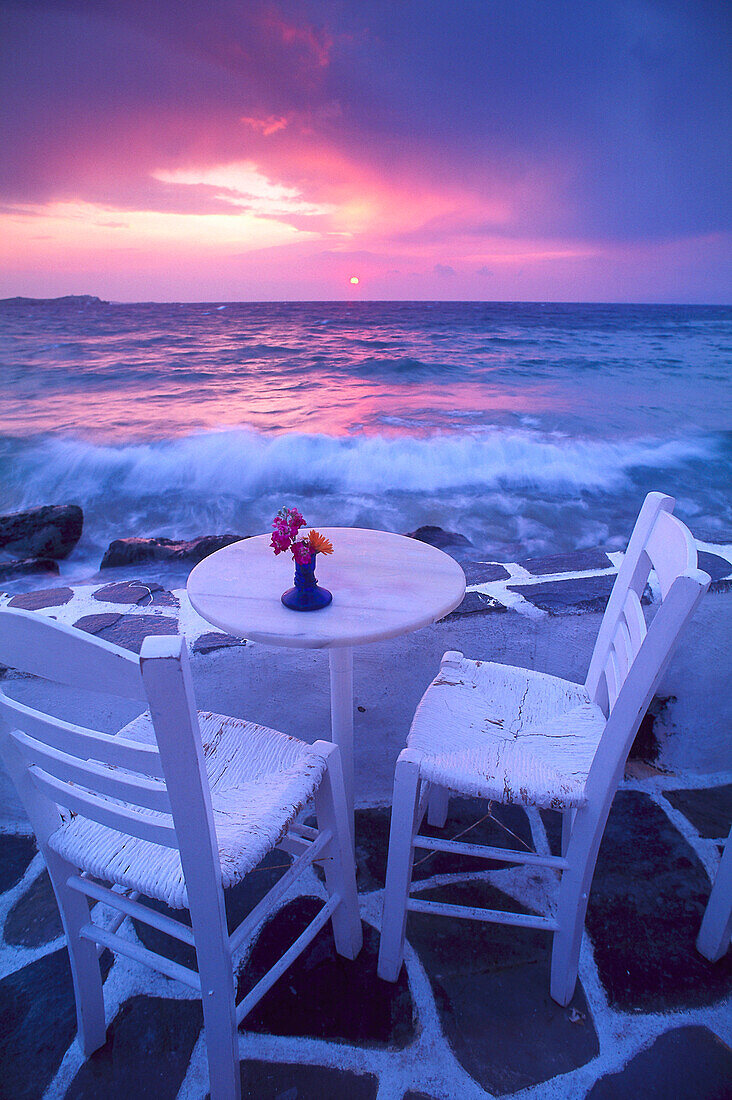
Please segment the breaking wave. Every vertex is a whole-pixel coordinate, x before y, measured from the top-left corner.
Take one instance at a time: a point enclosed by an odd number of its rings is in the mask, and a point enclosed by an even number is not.
[[[0,465],[4,470],[3,506],[21,508],[49,502],[88,501],[104,496],[114,498],[172,494],[214,498],[224,493],[246,500],[264,492],[330,491],[340,493],[422,493],[507,487],[552,491],[618,491],[636,468],[664,470],[712,458],[720,445],[713,434],[666,442],[652,438],[617,441],[572,438],[529,430],[494,429],[483,433],[450,433],[427,438],[364,436],[335,437],[319,434],[263,434],[248,430],[208,432],[162,441],[107,446],[59,436],[30,440],[5,440],[0,450]]]

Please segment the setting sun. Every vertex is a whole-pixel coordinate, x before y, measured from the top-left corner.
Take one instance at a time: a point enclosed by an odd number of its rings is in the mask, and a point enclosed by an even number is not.
[[[356,275],[350,277],[350,284],[354,285],[358,285],[360,280]]]

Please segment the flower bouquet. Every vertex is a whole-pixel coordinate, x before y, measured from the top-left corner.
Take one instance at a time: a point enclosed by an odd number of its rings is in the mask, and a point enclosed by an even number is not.
[[[305,521],[298,509],[282,508],[274,518],[272,526],[271,545],[275,555],[291,551],[295,564],[294,587],[283,593],[281,599],[283,604],[292,610],[305,611],[317,610],[331,603],[333,594],[318,585],[314,572],[317,553],[332,554],[333,546],[329,539],[313,529],[301,536],[300,531],[305,525]]]

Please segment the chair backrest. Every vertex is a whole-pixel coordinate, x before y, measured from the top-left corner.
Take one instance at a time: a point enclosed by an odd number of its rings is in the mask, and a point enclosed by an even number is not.
[[[595,761],[605,766],[613,759],[613,770],[626,758],[639,725],[682,632],[711,581],[709,576],[697,568],[697,552],[693,537],[685,525],[672,514],[674,498],[655,492],[647,496],[639,514],[607,605],[589,667],[586,684],[591,699],[601,707],[608,719],[601,752]],[[660,592],[660,605],[647,628],[641,601],[652,568],[655,572]]]
[[[109,643],[27,611],[0,609],[0,664],[81,690],[138,700],[150,708],[157,746],[79,726],[20,702],[0,691],[0,750],[44,852],[47,838],[61,823],[60,806],[123,833],[179,850],[187,880],[189,867],[207,864],[206,879],[220,879],[209,788],[184,639],[177,637],[151,637],[144,640],[141,658]]]

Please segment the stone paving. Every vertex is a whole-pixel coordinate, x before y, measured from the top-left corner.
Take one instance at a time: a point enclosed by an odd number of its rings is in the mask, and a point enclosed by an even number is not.
[[[577,992],[568,1008],[559,1008],[548,995],[550,938],[541,932],[414,914],[409,917],[407,961],[394,986],[375,977],[389,812],[385,807],[362,808],[357,815],[357,856],[365,947],[354,963],[338,957],[328,926],[250,1015],[240,1031],[243,1095],[255,1098],[377,1097],[381,1100],[495,1096],[612,1098],[646,1096],[715,1100],[732,1095],[732,956],[710,965],[693,947],[719,850],[732,816],[732,782],[709,789],[671,786],[672,779],[627,782],[615,800],[598,862],[588,914]],[[74,1004],[67,958],[53,896],[33,840],[22,833],[0,834],[0,1097],[121,1098],[134,1088],[142,1095],[199,1100],[208,1090],[199,1005],[183,987],[121,958],[103,957],[109,1026],[107,1045],[85,1063],[75,1042]],[[529,912],[542,906],[550,873],[485,868],[466,858],[448,868],[438,852],[416,869],[417,890],[426,897]],[[313,873],[302,894],[290,895],[262,930],[240,972],[240,989],[246,991],[313,916],[324,893],[319,877]],[[531,845],[532,824],[522,810],[455,798],[443,833],[450,837],[469,829],[474,841]],[[288,856],[276,852],[226,899],[230,920],[239,920],[288,867]],[[186,964],[188,948],[136,922],[126,922],[125,934]],[[532,822],[550,848],[558,843],[557,821],[547,812]]]
[[[375,976],[390,811],[382,805],[362,806],[357,811],[357,861],[365,946],[354,963],[337,957],[327,926],[239,1029],[243,1096],[279,1100],[450,1100],[512,1095],[523,1100],[653,1098],[723,1100],[732,1094],[732,956],[710,965],[693,946],[732,814],[732,775],[677,776],[631,765],[613,806],[594,877],[575,997],[567,1008],[559,1008],[547,994],[551,938],[537,931],[411,914],[405,967],[394,986]],[[60,922],[48,878],[26,825],[8,823],[0,835],[0,1097],[24,1100],[143,1096],[203,1100],[209,1087],[199,1005],[181,985],[121,958],[102,955],[109,1030],[105,1046],[85,1063],[76,1042],[73,993]],[[145,634],[183,631],[198,654],[246,644],[213,629],[195,614],[182,592],[137,579],[0,596],[0,603],[37,610],[138,651]],[[603,604],[621,555],[587,550],[550,559],[512,563],[465,563],[469,591],[455,617],[512,610],[527,617],[576,614]],[[526,911],[545,909],[553,872],[504,867],[434,852],[415,868],[415,888],[427,897]],[[455,798],[443,834],[488,843],[558,850],[558,816]],[[325,894],[320,876],[312,870],[265,926],[240,967],[240,988],[245,991],[308,920]],[[276,851],[226,899],[230,920],[239,920],[287,868],[290,858]],[[702,563],[720,592],[732,581],[732,548],[702,544]],[[136,922],[126,921],[121,933],[183,961],[184,946]]]

